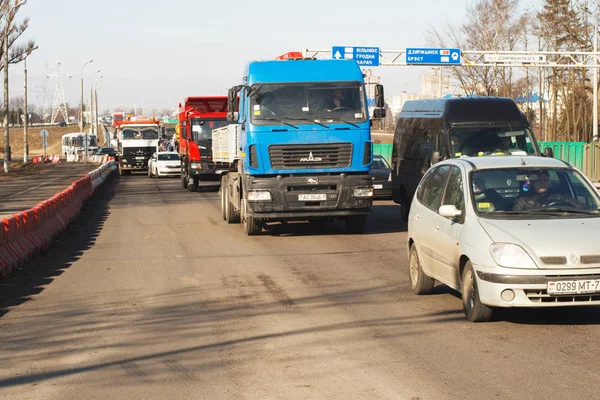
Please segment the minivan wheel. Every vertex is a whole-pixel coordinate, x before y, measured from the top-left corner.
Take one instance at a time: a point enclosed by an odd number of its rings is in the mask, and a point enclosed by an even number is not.
[[[400,195],[401,201],[400,206],[401,204],[401,217],[404,222],[407,222],[409,218],[410,204],[411,203],[405,191],[402,191]]]
[[[462,289],[461,291],[464,311],[467,319],[472,322],[486,322],[491,320],[493,313],[493,309],[490,307],[482,303],[480,299],[474,270],[470,261],[468,261],[465,267],[462,277]]]
[[[426,275],[423,270],[420,262],[416,248],[416,244],[413,244],[410,250],[409,257],[409,276],[412,289],[414,293],[418,295],[422,295],[430,293],[433,288],[435,283],[434,279]]]

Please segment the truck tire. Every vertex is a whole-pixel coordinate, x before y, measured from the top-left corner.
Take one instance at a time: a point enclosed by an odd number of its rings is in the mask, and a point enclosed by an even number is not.
[[[226,209],[226,200],[224,191],[224,187],[222,186],[220,191],[221,203],[221,212],[223,220],[227,220]]]
[[[260,234],[262,231],[262,221],[255,219],[252,213],[248,212],[247,200],[243,198],[242,202],[241,213],[241,218],[243,227],[245,232],[248,236],[252,236]]]
[[[188,192],[194,192],[198,191],[199,185],[199,181],[196,179],[192,179],[192,181],[191,183],[189,178],[187,184],[187,188]]]
[[[346,232],[352,234],[359,234],[363,233],[366,225],[367,219],[367,215],[366,214],[362,215],[355,215],[349,216],[345,218],[345,222]]]
[[[233,205],[230,198],[229,191],[229,189],[226,185],[224,193],[225,199],[225,214],[226,220],[229,224],[238,223],[240,222],[239,214],[235,212]]]
[[[186,169],[185,165],[182,162],[181,173],[181,181],[182,187],[183,189],[187,189],[188,183]]]

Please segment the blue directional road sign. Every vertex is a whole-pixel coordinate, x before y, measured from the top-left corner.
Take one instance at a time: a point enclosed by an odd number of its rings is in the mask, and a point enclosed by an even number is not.
[[[461,65],[461,50],[456,48],[406,48],[406,63],[410,65]]]
[[[336,46],[332,46],[332,58],[337,59],[349,59],[354,60],[361,66],[380,66],[380,51],[379,47],[358,47]]]

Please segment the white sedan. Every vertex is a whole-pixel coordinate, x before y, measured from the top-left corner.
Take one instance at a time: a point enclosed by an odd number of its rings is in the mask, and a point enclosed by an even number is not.
[[[409,275],[412,288],[416,294],[427,294],[437,281],[461,292],[465,314],[469,321],[488,321],[495,307],[555,307],[600,305],[600,248],[597,243],[600,230],[600,196],[591,183],[577,169],[562,161],[552,158],[503,156],[497,157],[463,158],[441,162],[432,167],[421,180],[410,209],[408,225]]]
[[[179,177],[181,173],[181,160],[179,154],[175,152],[166,151],[162,152],[157,152],[153,154],[148,164],[148,177],[154,177],[175,176]]]

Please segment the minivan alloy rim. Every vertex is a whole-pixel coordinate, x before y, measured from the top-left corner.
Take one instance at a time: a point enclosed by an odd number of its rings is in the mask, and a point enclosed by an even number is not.
[[[411,258],[410,263],[410,270],[411,278],[412,282],[411,283],[413,287],[417,285],[416,284],[418,279],[419,270],[418,259],[415,251],[415,253]]]

